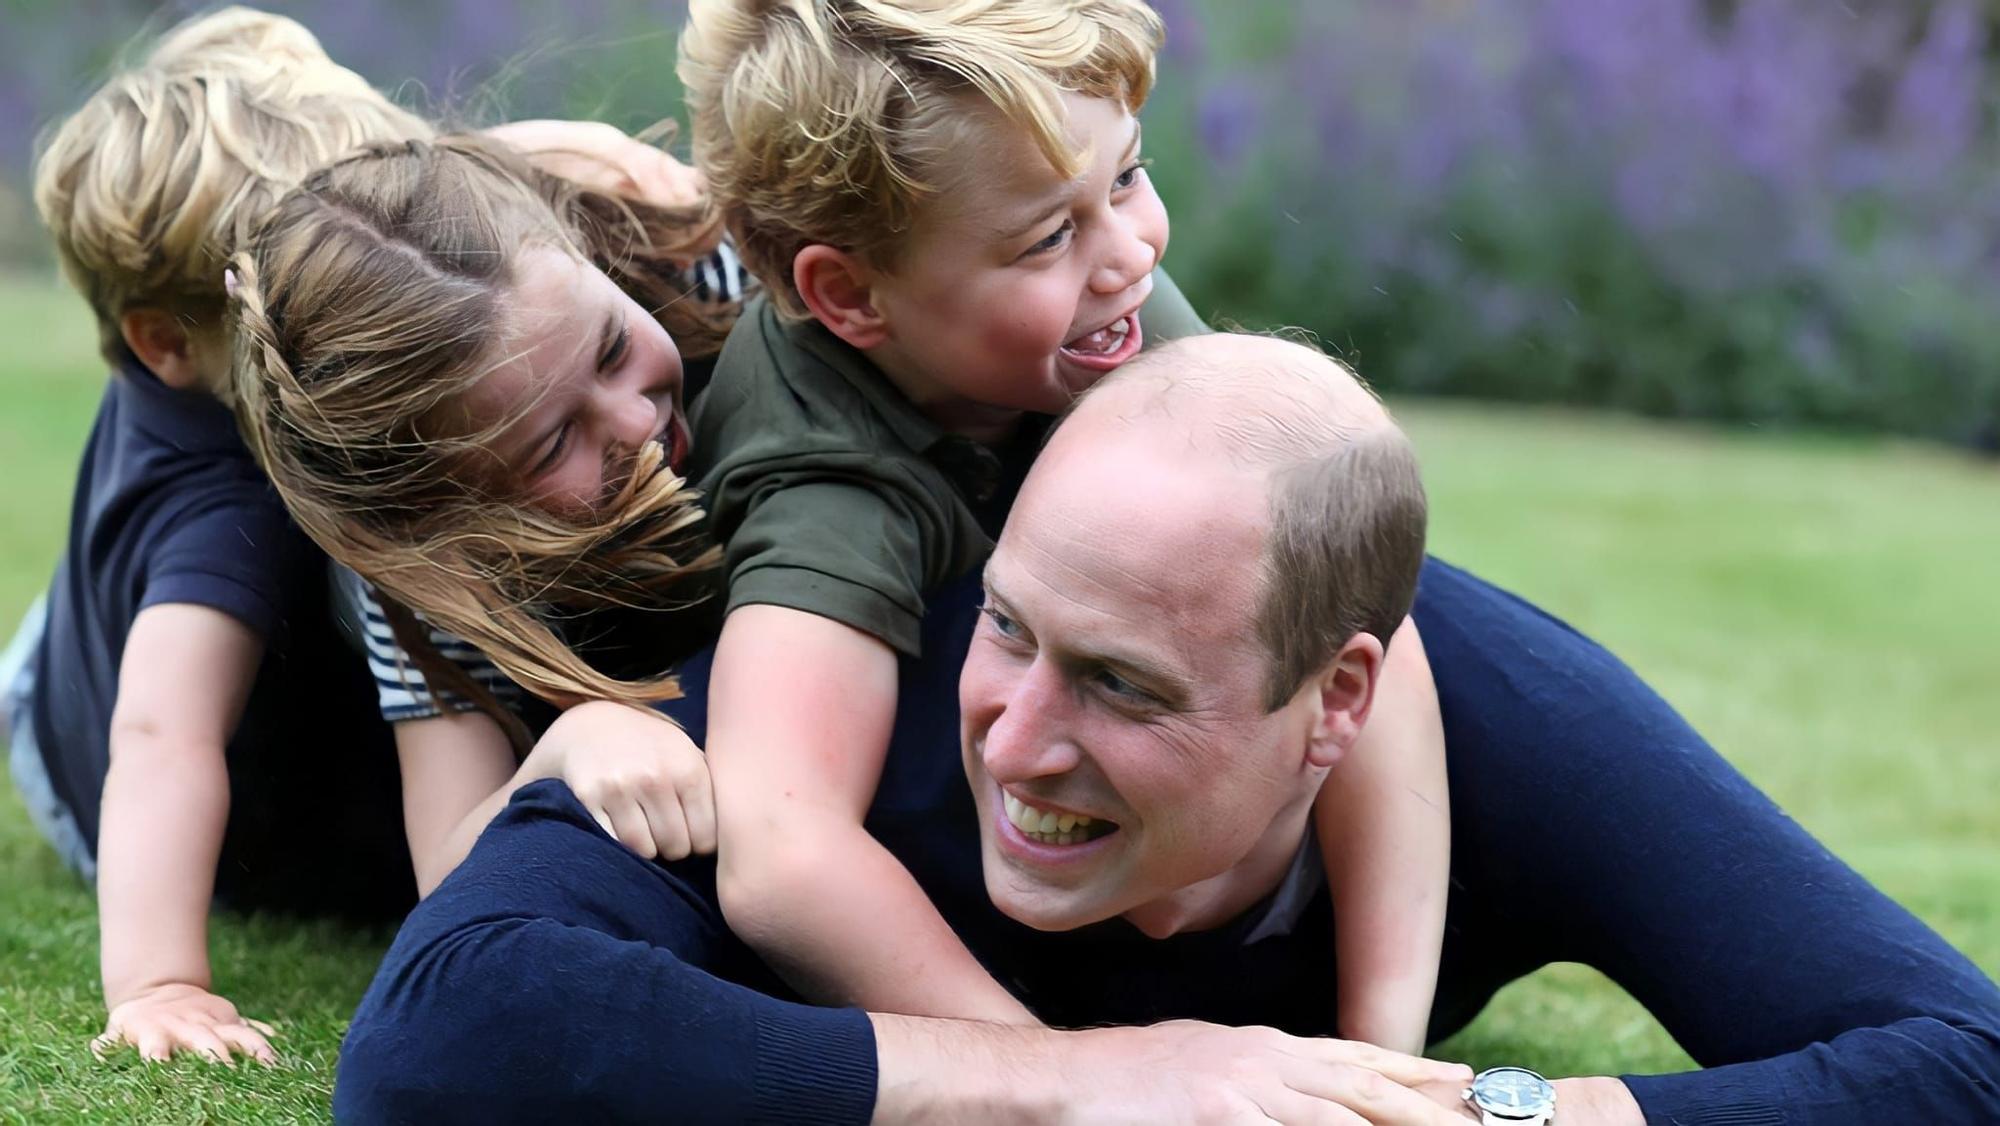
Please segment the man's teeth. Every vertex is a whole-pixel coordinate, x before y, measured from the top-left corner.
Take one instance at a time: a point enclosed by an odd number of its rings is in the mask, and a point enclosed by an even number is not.
[[[1120,319],[1109,326],[1074,339],[1064,346],[1071,351],[1106,354],[1116,351],[1130,331],[1129,317]]]
[[[1095,822],[1090,816],[1045,811],[1024,803],[1012,795],[1003,791],[1003,805],[1007,818],[1026,835],[1040,843],[1063,845],[1081,843],[1102,834],[1092,829],[1093,824],[1108,829],[1107,823]]]

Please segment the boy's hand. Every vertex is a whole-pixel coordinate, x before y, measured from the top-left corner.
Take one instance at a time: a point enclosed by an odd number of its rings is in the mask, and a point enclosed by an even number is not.
[[[613,126],[595,121],[528,120],[488,128],[485,134],[521,152],[544,171],[591,189],[669,209],[698,205],[705,196],[705,182],[699,172],[655,146],[639,141]]]
[[[233,1067],[233,1054],[239,1054],[267,1065],[275,1064],[276,1054],[266,1038],[275,1034],[273,1027],[263,1022],[242,1017],[231,1002],[193,984],[167,983],[144,990],[112,1007],[104,1032],[90,1042],[91,1051],[101,1060],[108,1049],[122,1043],[134,1044],[143,1060],[166,1061],[177,1051],[192,1051],[212,1061]]]
[[[617,703],[593,702],[573,707],[551,725],[537,747],[537,753],[554,755],[560,765],[560,775],[602,828],[641,857],[680,860],[692,854],[711,854],[716,848],[715,806],[706,758],[681,729],[656,713]]]

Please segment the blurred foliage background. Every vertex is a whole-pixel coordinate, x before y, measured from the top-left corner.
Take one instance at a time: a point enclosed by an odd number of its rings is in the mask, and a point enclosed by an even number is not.
[[[1311,328],[1381,387],[1403,391],[1621,407],[1653,415],[1888,430],[1994,452],[2000,445],[2000,148],[1995,137],[1997,0],[1157,0],[1171,30],[1158,93],[1147,113],[1147,151],[1176,223],[1169,267],[1203,309],[1253,326],[1285,322]],[[670,0],[308,0],[267,4],[313,27],[333,54],[416,108],[474,124],[548,114],[595,117],[636,129],[679,111],[671,35],[685,9]],[[196,6],[115,0],[0,0],[0,266],[45,263],[25,189],[37,129],[75,104],[143,26],[159,29]]]

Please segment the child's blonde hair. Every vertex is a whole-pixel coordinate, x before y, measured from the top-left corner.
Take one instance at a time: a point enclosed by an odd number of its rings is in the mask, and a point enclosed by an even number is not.
[[[963,160],[969,110],[982,100],[1031,137],[1040,151],[1065,178],[1077,173],[1080,159],[1066,133],[1063,92],[1115,99],[1136,113],[1150,92],[1163,27],[1157,15],[1140,0],[694,0],[678,50],[696,157],[742,258],[781,310],[795,318],[808,315],[791,281],[794,256],[807,244],[824,243],[893,269],[899,244],[923,201],[939,189],[953,163]]]
[[[133,307],[159,307],[207,328],[218,325],[223,299],[222,268],[260,214],[307,173],[367,141],[423,138],[432,132],[423,120],[393,105],[358,75],[330,60],[312,34],[293,20],[242,7],[229,7],[185,22],[168,32],[138,65],[115,75],[46,138],[35,171],[34,198],[67,275],[97,314],[107,357],[119,351],[119,317]]]
[[[274,206],[233,263],[236,409],[248,443],[302,528],[333,558],[365,576],[387,596],[398,637],[437,687],[459,691],[500,720],[519,744],[524,731],[473,682],[437,658],[407,615],[411,610],[476,647],[518,684],[559,704],[592,697],[643,703],[677,694],[671,677],[626,682],[603,675],[577,656],[547,623],[562,613],[598,604],[660,606],[715,557],[693,531],[700,514],[682,480],[664,468],[657,442],[640,450],[620,491],[596,516],[562,517],[531,504],[488,447],[496,436],[535,403],[533,397],[490,426],[473,427],[456,407],[471,388],[509,357],[501,318],[525,249],[562,249],[605,268],[679,336],[719,340],[718,308],[689,300],[666,281],[704,232],[702,207],[672,213],[592,195],[545,174],[502,146],[466,136],[372,147],[314,174]]]

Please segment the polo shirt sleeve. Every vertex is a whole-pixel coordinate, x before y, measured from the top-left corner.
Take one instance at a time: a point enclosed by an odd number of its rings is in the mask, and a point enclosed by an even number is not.
[[[313,548],[289,519],[277,497],[259,482],[220,482],[205,490],[201,502],[170,514],[160,521],[162,529],[145,557],[144,585],[136,610],[164,604],[190,604],[210,607],[238,620],[266,642],[279,636],[290,597],[287,584],[297,581]]]
[[[1185,337],[1207,334],[1211,329],[1164,270],[1156,268],[1153,274],[1154,289],[1139,312],[1145,348]]]
[[[873,635],[904,655],[919,656],[924,591],[944,579],[949,563],[941,549],[949,533],[944,505],[892,458],[880,458],[873,467],[856,466],[836,477],[825,462],[806,470],[764,474],[727,541],[728,610],[751,604],[779,605],[829,618]]]

